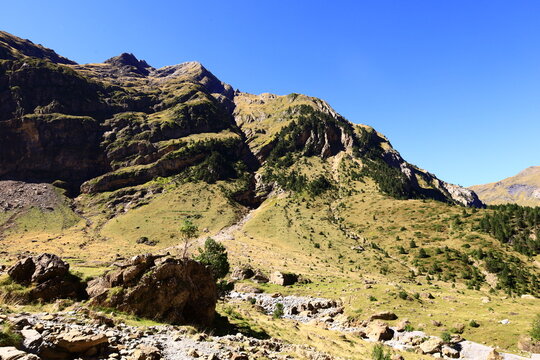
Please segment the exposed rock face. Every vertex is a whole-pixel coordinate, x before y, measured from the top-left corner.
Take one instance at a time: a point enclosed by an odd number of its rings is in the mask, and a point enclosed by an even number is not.
[[[121,55],[111,58],[105,61],[105,63],[110,64],[121,69],[126,72],[133,72],[142,75],[148,75],[153,68],[144,60],[138,60],[133,54],[129,53],[122,53]]]
[[[174,324],[181,324],[190,323],[204,325],[212,324],[215,314],[215,307],[217,299],[217,289],[210,271],[198,262],[191,260],[181,260],[168,257],[148,255],[136,256],[128,262],[121,265],[119,269],[111,271],[99,278],[89,283],[88,290],[92,303],[113,308],[140,316]]]
[[[79,278],[69,273],[69,265],[57,256],[52,254],[46,254],[21,259],[7,270],[9,276],[15,281],[19,283],[32,286],[29,293],[30,300],[37,300],[50,301],[56,299],[65,298],[82,299],[86,297],[86,293],[84,287]]]

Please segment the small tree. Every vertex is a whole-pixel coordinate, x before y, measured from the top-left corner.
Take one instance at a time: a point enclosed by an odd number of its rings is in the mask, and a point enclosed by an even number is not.
[[[213,275],[216,280],[224,277],[229,272],[230,266],[228,259],[227,251],[223,245],[217,242],[213,238],[208,237],[205,242],[204,248],[199,248],[199,255],[195,259],[210,268]]]
[[[425,258],[429,257],[429,256],[424,248],[420,248],[418,254],[418,258]]]
[[[532,327],[529,333],[531,337],[534,341],[540,341],[540,314],[537,314],[532,323]]]
[[[185,220],[180,227],[180,235],[183,241],[182,257],[184,260],[188,258],[188,254],[191,243],[193,239],[197,236],[198,232],[198,227],[189,220]]]

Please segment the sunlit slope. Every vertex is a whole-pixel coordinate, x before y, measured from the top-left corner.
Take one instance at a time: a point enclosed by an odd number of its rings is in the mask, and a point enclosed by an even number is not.
[[[524,206],[540,206],[540,166],[534,166],[526,169],[514,176],[505,179],[498,182],[481,185],[470,186],[470,189],[476,192],[483,202],[494,205],[498,204],[515,203]]]

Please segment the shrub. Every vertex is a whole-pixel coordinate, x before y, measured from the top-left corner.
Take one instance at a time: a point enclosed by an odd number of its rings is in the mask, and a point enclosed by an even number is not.
[[[408,297],[408,293],[404,291],[400,291],[398,294],[399,298],[403,300],[407,300],[409,296]]]
[[[473,319],[473,321],[472,319],[469,323],[469,326],[473,328],[477,328],[481,325],[478,323]]]
[[[537,314],[532,323],[532,325],[531,329],[529,333],[532,339],[536,341],[539,341],[540,339],[540,314]]]
[[[446,343],[450,342],[452,338],[450,333],[446,331],[441,334],[441,339]]]
[[[414,326],[411,324],[406,324],[404,328],[405,331],[408,332],[414,331]]]
[[[282,318],[284,314],[284,307],[282,303],[277,303],[274,310],[273,314],[273,318],[275,319]]]
[[[417,246],[417,245],[414,240],[411,240],[409,245],[411,249],[414,248],[418,247]]]
[[[22,341],[22,339],[21,335],[17,334],[18,333],[13,332],[12,328],[7,324],[4,324],[1,331],[0,332],[0,347],[14,346],[16,347],[20,345]]]
[[[373,295],[370,295],[369,298],[369,300],[373,302],[378,300],[377,299],[377,297],[376,299]]]
[[[379,344],[378,344],[373,347],[372,355],[372,359],[375,360],[390,360],[391,358],[391,356],[390,351],[386,352],[385,353],[383,345]]]

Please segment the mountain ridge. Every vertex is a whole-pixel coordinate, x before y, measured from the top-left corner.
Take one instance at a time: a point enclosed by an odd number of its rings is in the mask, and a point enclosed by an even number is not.
[[[525,206],[540,206],[540,166],[531,166],[521,171],[517,174],[496,182],[472,186],[468,188],[475,191],[482,200],[487,204],[493,205],[510,203],[514,203]]]
[[[333,156],[342,150],[351,153],[353,157],[371,156],[369,163],[376,162],[377,172],[395,170],[392,176],[399,176],[391,192],[400,197],[424,197],[459,203],[468,206],[483,206],[475,194],[469,190],[448,184],[404,161],[385,138],[371,128],[350,123],[322,100],[303,95],[254,95],[242,93],[222,82],[197,61],[155,69],[132,54],[124,53],[99,64],[60,64],[53,56],[43,55],[35,65],[28,67],[28,52],[18,51],[31,46],[21,40],[11,42],[11,50],[25,60],[4,60],[3,78],[12,88],[3,102],[7,105],[4,114],[13,114],[2,122],[5,137],[13,146],[30,141],[22,129],[30,127],[39,134],[47,127],[56,126],[55,136],[61,134],[60,127],[70,126],[75,139],[82,130],[93,139],[86,151],[94,160],[81,162],[88,165],[83,171],[74,168],[76,161],[65,171],[77,176],[54,179],[53,168],[63,168],[60,160],[51,163],[48,170],[30,168],[36,164],[31,158],[38,156],[44,160],[41,164],[47,164],[47,149],[40,144],[66,141],[59,138],[39,139],[35,146],[25,146],[26,152],[16,165],[4,164],[1,177],[21,180],[28,174],[49,174],[47,178],[37,180],[58,180],[70,183],[73,191],[79,186],[86,192],[105,191],[146,182],[158,176],[170,176],[199,163],[206,157],[201,152],[210,150],[188,148],[185,144],[164,144],[194,134],[207,133],[214,137],[223,131],[230,131],[229,142],[231,161],[253,162],[255,157],[262,167],[287,130],[294,145],[289,150],[324,157]],[[34,87],[41,82],[39,96],[26,85],[31,82]],[[51,87],[42,81],[48,77],[61,87]],[[0,158],[7,159],[17,155],[12,153]],[[301,122],[304,130],[299,132],[297,122]],[[380,173],[379,181],[386,182]]]

